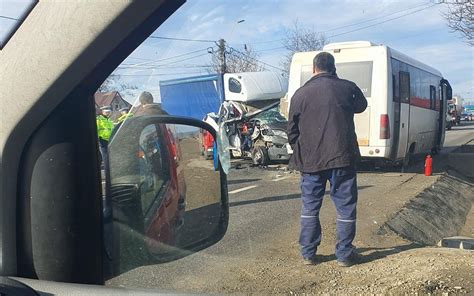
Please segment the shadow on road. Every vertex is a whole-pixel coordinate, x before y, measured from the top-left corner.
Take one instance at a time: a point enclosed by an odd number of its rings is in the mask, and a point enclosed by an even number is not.
[[[258,199],[248,200],[239,201],[231,202],[229,203],[229,207],[241,206],[244,205],[260,203],[265,202],[279,201],[286,200],[294,199],[298,199],[302,196],[299,194],[290,194],[288,195],[284,195],[267,197]],[[366,188],[373,187],[372,185],[368,185],[366,186],[358,186],[358,190],[362,190]],[[326,190],[325,194],[329,194],[331,192],[327,191]]]
[[[377,260],[382,259],[388,256],[396,254],[413,249],[422,247],[424,246],[414,243],[413,243],[387,248],[358,248],[357,251],[361,256],[361,260],[359,264],[369,263]],[[371,252],[367,255],[361,254],[365,252]]]
[[[396,254],[413,249],[423,247],[420,245],[412,243],[404,245],[386,248],[357,248],[356,250],[360,257],[361,258],[358,264],[363,264],[372,262],[377,260],[382,259],[388,256]],[[327,255],[321,255],[317,254],[317,259],[319,263],[322,263],[336,260],[335,254]],[[371,252],[366,255],[362,254],[367,252]]]

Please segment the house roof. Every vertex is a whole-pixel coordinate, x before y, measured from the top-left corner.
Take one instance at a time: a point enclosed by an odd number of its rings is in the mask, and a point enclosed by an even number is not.
[[[94,94],[95,102],[99,107],[106,106],[110,106],[113,100],[117,95],[122,99],[121,95],[116,91],[111,91],[113,92],[97,92]]]

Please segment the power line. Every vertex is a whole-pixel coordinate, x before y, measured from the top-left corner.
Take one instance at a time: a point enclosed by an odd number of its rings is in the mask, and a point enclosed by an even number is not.
[[[193,59],[207,55],[209,54],[207,52],[199,55],[198,55],[190,57],[176,61],[173,61],[168,63],[157,65],[155,66],[162,66],[167,65],[174,64],[184,61],[188,60]]]
[[[206,53],[193,56],[183,59],[163,64],[153,65],[156,68],[160,68],[167,65],[179,63],[183,61],[189,60],[201,57],[205,55],[208,55],[207,51]],[[135,72],[137,72],[149,70],[153,70],[153,68],[140,68],[136,66],[129,66],[125,68],[119,66],[118,69],[121,70],[131,69],[135,69]]]
[[[397,41],[411,38],[416,37],[422,35],[430,36],[426,33],[438,32],[440,30],[437,30],[439,29],[427,32],[423,32],[415,34],[403,36],[398,38],[388,40],[382,43],[387,43]],[[430,37],[432,37],[431,35]]]
[[[315,32],[321,34],[322,34],[341,29],[354,26],[365,23],[371,22],[375,20],[382,19],[392,15],[411,10],[417,8],[422,7],[429,8],[438,4],[434,4],[429,7],[425,7],[431,4],[429,3],[425,3],[423,4],[417,5],[412,7],[397,11],[392,13],[366,20],[350,24],[332,28],[324,31]],[[253,42],[247,44],[260,44],[269,43],[280,42],[285,40],[285,38],[281,38],[279,39]],[[280,48],[276,48],[274,49],[278,49]],[[334,36],[329,36],[332,37]]]
[[[109,76],[129,76],[138,77],[143,76],[141,77],[158,76],[167,76],[176,75],[195,74],[201,74],[202,72],[203,71],[196,72],[198,71],[192,72],[186,71],[188,72],[170,73],[161,73],[143,74],[112,74]]]
[[[11,17],[0,15],[0,18],[2,18],[10,20],[19,21],[19,19]]]
[[[165,37],[161,36],[149,36],[149,38],[155,39],[170,40],[179,41],[196,42],[201,42],[214,43],[217,41],[213,40],[196,39],[180,38]]]
[[[231,51],[230,53],[236,52],[250,59],[260,63],[267,66],[278,70],[283,72],[287,72],[287,70],[282,69],[272,65],[259,60],[250,56],[249,55],[242,52],[232,47],[230,47]]]
[[[330,38],[331,38],[347,34],[365,29],[375,26],[391,21],[410,15],[414,14],[419,12],[433,7],[437,5],[438,4],[434,4],[427,7],[420,9],[414,11],[400,16],[389,19],[376,23],[366,26],[362,27],[352,30],[341,33],[335,34],[327,37]]]
[[[205,68],[210,66],[208,65],[186,64],[176,65],[157,65],[159,66],[153,65],[148,65],[135,67],[134,64],[123,64],[118,67],[118,69],[138,69],[136,68],[143,69],[150,69],[165,68],[169,69],[180,68]]]
[[[139,58],[131,56],[127,57],[127,59],[133,59],[147,61],[151,61],[152,59],[143,58]]]
[[[271,51],[283,49],[287,49],[286,48],[285,46],[282,46],[278,47],[272,48],[257,50],[253,52],[262,52]]]
[[[208,48],[204,48],[202,49],[201,49],[189,52],[174,56],[160,59],[154,60],[150,60],[146,62],[138,63],[133,66],[137,67],[140,66],[153,64],[159,62],[170,60],[181,57],[189,55],[206,50],[206,55],[207,53]],[[131,65],[130,67],[132,67]]]
[[[375,20],[382,19],[389,16],[403,12],[411,10],[416,8],[423,7],[430,5],[430,3],[425,3],[420,5],[419,5],[408,8],[387,14],[370,19],[351,24],[337,27],[320,32],[320,33],[324,33],[332,31],[335,31],[340,29],[354,26],[365,23],[371,22]]]

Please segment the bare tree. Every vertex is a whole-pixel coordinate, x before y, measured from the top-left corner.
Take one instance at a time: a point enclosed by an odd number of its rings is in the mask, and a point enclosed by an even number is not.
[[[121,77],[121,76],[116,74],[112,74],[104,81],[100,87],[99,86],[98,92],[103,92],[120,91],[118,92],[128,89],[137,89],[138,87],[129,83],[124,82]]]
[[[286,37],[283,42],[283,46],[286,48],[287,52],[281,64],[285,69],[289,70],[292,58],[294,53],[301,52],[321,50],[328,41],[324,35],[324,34],[317,32],[313,29],[303,28],[299,25],[298,20],[293,21],[293,27],[287,30]]]
[[[451,1],[445,0],[441,0],[441,3],[445,3],[448,7],[448,11],[442,15],[447,21],[450,28],[455,32],[459,32],[464,40],[465,39],[470,46],[474,46],[474,0],[457,0]]]
[[[252,49],[252,47],[245,45],[243,50],[239,50],[232,48],[226,49],[225,54],[225,72],[228,73],[251,72],[261,71],[265,68],[258,62],[259,54]],[[215,52],[212,57],[211,62],[210,69],[213,71],[218,72],[222,71],[222,59],[219,52]]]

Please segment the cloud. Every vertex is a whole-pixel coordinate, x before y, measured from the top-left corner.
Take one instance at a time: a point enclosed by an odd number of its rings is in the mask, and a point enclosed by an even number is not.
[[[432,2],[428,0],[413,1],[409,0],[397,1],[390,0],[370,1],[366,0],[314,1],[306,0],[292,1],[288,0],[284,1],[269,0],[263,1],[197,0],[186,3],[157,30],[153,35],[182,38],[216,40],[224,37],[232,47],[241,49],[244,43],[249,45],[255,50],[270,49],[282,47],[282,40],[296,19],[304,27],[325,32],[326,36],[339,35],[330,38],[330,42],[337,42],[357,40],[366,40],[386,44],[439,70],[452,82],[454,88],[466,92],[473,83],[473,73],[474,69],[472,49],[460,40],[456,34],[450,33],[441,14],[447,8],[441,4],[428,8]],[[213,43],[189,42],[149,39],[132,56],[154,59],[160,59],[216,45]],[[259,59],[278,67],[286,52],[280,49],[261,51]],[[209,62],[210,55],[186,62],[203,64]],[[148,84],[155,84],[163,77],[153,77]],[[245,19],[244,23],[236,24],[239,19]],[[421,9],[424,9],[410,15],[405,15]],[[273,41],[268,43],[260,41]]]

